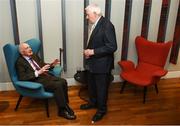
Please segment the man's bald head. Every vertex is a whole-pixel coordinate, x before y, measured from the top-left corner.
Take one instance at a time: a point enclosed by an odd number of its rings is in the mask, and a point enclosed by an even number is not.
[[[33,53],[31,48],[27,43],[23,42],[21,43],[20,43],[19,47],[19,51],[22,56],[26,56],[30,57],[34,54]]]

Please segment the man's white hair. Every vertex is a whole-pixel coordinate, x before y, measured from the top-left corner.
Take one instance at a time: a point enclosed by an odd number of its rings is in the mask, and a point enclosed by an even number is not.
[[[21,42],[19,45],[19,53],[22,54],[24,53],[24,44],[27,44],[25,42]]]
[[[92,4],[88,5],[85,9],[86,11],[90,11],[100,16],[102,16],[101,8],[96,4]]]

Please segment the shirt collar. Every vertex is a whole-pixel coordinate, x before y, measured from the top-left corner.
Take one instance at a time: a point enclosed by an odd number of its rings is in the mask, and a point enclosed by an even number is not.
[[[31,59],[29,58],[31,57],[26,56],[22,56],[27,60]]]
[[[102,16],[98,17],[98,18],[94,24],[93,23],[94,27],[95,27],[100,19],[101,17]]]

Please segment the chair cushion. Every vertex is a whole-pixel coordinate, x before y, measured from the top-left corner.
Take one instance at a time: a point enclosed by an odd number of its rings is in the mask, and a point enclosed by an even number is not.
[[[136,66],[139,66],[134,70],[126,72],[127,71],[123,71],[120,75],[123,79],[127,81],[136,85],[143,86],[145,86],[150,85],[155,83],[156,79],[160,79],[158,78],[154,78],[154,73],[157,71],[162,70],[162,68],[151,64],[140,62],[142,63],[140,63]]]

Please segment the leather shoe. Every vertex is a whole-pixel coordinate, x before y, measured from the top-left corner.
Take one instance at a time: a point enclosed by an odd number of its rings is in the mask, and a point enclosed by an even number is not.
[[[96,108],[95,105],[88,103],[86,104],[82,104],[80,107],[81,110],[85,110],[89,109]]]
[[[92,121],[92,123],[96,122],[102,119],[103,117],[106,113],[98,112],[93,116]]]
[[[58,114],[58,116],[64,117],[65,118],[69,120],[75,120],[76,119],[76,115],[70,113],[66,110],[60,110]]]
[[[74,115],[74,111],[68,106],[70,105],[66,105],[65,109],[70,113],[73,115]]]

